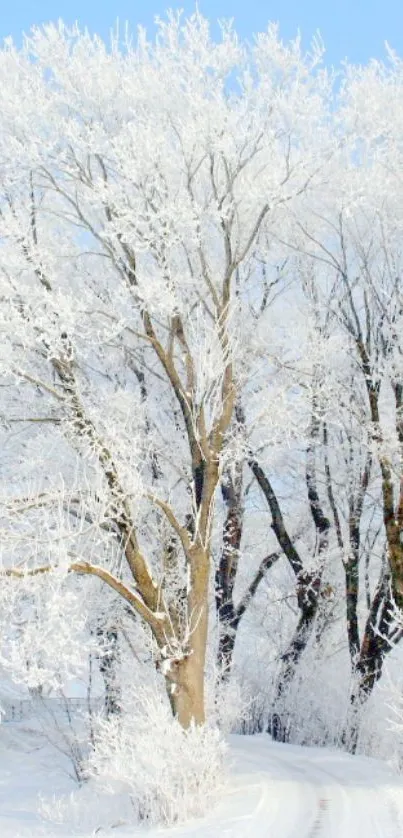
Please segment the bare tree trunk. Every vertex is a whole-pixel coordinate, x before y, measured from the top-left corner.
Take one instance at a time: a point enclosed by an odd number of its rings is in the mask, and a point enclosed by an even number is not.
[[[172,671],[166,678],[166,687],[173,714],[178,720],[182,727],[186,729],[193,723],[200,725],[205,723],[204,680],[204,667],[193,654],[172,666]]]
[[[321,582],[321,576],[304,573],[299,583],[298,600],[300,614],[297,625],[289,645],[281,658],[281,664],[277,678],[274,696],[274,712],[270,717],[267,730],[276,741],[288,741],[289,727],[287,720],[282,713],[281,704],[293,682],[302,656],[308,644],[313,633],[320,600]]]
[[[205,723],[205,667],[208,626],[208,599],[207,595],[209,578],[209,556],[201,547],[194,548],[188,599],[188,607],[189,611],[187,623],[188,636],[184,645],[185,653],[175,660],[172,655],[168,658],[165,673],[166,688],[173,713],[183,727],[188,728],[191,723],[200,724]]]
[[[356,683],[351,696],[351,702],[353,709],[353,721],[350,732],[351,750],[356,750],[358,735],[358,709],[364,705],[372,693],[374,686],[381,676],[385,657],[390,650],[402,637],[401,630],[393,626],[393,615],[394,605],[403,611],[403,546],[402,542],[403,522],[403,481],[401,477],[396,499],[394,480],[391,462],[382,447],[383,441],[379,405],[381,381],[372,367],[370,333],[364,338],[347,277],[344,280],[349,294],[349,301],[356,326],[349,324],[349,330],[353,337],[365,382],[371,425],[372,442],[376,445],[377,458],[381,475],[383,521],[386,539],[388,566],[387,572],[383,569],[370,608],[359,654],[355,664]],[[395,425],[400,448],[400,468],[403,469],[403,387],[398,380],[392,383],[395,400]],[[387,353],[387,345],[382,350]]]
[[[351,493],[349,499],[349,509],[348,530],[349,546],[348,557],[344,564],[346,592],[346,610],[348,643],[353,672],[355,672],[360,655],[360,636],[358,620],[359,574],[361,542],[361,522],[364,504],[372,469],[372,457],[371,452],[367,452],[364,465],[361,470],[359,484],[355,494]],[[348,440],[351,450],[352,440],[349,435]],[[350,458],[353,456],[351,451]]]
[[[235,610],[231,608],[227,610],[223,610],[220,616],[219,639],[217,653],[217,663],[219,675],[222,681],[227,681],[230,677],[233,665],[233,658],[236,640],[237,630],[239,622],[237,619]]]
[[[263,558],[258,569],[237,605],[234,600],[234,588],[238,570],[244,519],[243,493],[244,487],[243,471],[244,463],[240,458],[231,470],[227,469],[221,483],[222,496],[227,509],[223,529],[223,538],[221,555],[215,576],[215,594],[219,634],[217,653],[217,666],[220,680],[225,681],[229,679],[232,669],[237,632],[242,618],[254,597],[263,579],[268,571],[279,558],[281,552],[275,552]],[[238,398],[235,407],[235,416],[238,433],[244,436],[245,428],[245,416],[240,398]]]
[[[99,625],[97,629],[97,636],[100,647],[98,654],[99,669],[104,682],[105,696],[104,700],[106,716],[108,718],[113,715],[119,714],[121,710],[121,693],[119,673],[120,653],[118,631],[115,626],[107,626]]]
[[[217,656],[218,671],[223,680],[228,679],[231,673],[236,636],[239,620],[233,598],[234,588],[239,560],[240,547],[242,535],[244,510],[242,504],[243,482],[242,476],[243,468],[242,463],[236,463],[234,476],[228,471],[222,483],[222,495],[227,507],[227,512],[223,530],[223,543],[221,555],[215,577],[215,593],[219,632]]]
[[[275,689],[275,709],[292,684],[299,662],[313,632],[321,594],[323,566],[323,558],[327,551],[330,526],[330,521],[324,511],[318,494],[315,457],[317,444],[320,433],[319,408],[317,394],[313,394],[312,415],[306,462],[306,483],[311,516],[315,527],[317,544],[316,549],[318,568],[316,572],[310,573],[304,570],[303,563],[294,542],[288,534],[278,500],[271,484],[256,460],[250,459],[249,465],[268,503],[272,517],[272,527],[280,546],[284,552],[295,575],[299,618],[294,634],[287,649],[283,655]],[[281,717],[281,707],[280,714],[275,711],[269,722],[268,730],[275,738],[286,739],[288,735],[288,721]]]
[[[363,634],[359,655],[356,660],[353,675],[353,685],[350,696],[351,711],[343,735],[343,742],[353,754],[356,750],[358,741],[360,719],[360,714],[370,697],[377,682],[381,678],[384,662],[387,655],[401,639],[403,633],[401,628],[395,625],[394,618],[394,609],[390,586],[390,573],[382,571],[378,585],[373,598]]]

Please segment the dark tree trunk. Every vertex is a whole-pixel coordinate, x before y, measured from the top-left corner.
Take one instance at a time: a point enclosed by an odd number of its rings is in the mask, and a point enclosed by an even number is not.
[[[360,656],[360,636],[358,620],[359,574],[361,546],[361,521],[365,499],[372,469],[372,455],[368,452],[365,461],[357,491],[349,497],[349,518],[348,522],[349,542],[349,552],[348,559],[344,563],[346,599],[347,635],[353,674]],[[349,437],[349,444],[352,445],[352,441]]]
[[[383,572],[374,595],[364,631],[361,645],[354,669],[354,682],[350,697],[351,712],[343,736],[343,741],[350,751],[355,753],[358,741],[360,718],[360,714],[371,695],[377,682],[381,677],[386,656],[402,638],[402,629],[394,623],[394,605],[391,593],[389,572]]]
[[[346,603],[347,633],[350,657],[353,666],[359,655],[360,645],[357,608],[358,604],[359,580],[359,573],[358,562],[355,557],[351,557],[344,563],[345,577]]]
[[[265,497],[271,512],[273,530],[295,576],[299,618],[295,631],[288,647],[282,656],[280,669],[275,690],[275,711],[269,722],[268,732],[285,742],[289,734],[289,719],[283,716],[282,701],[294,678],[302,655],[306,648],[315,626],[315,620],[320,600],[324,557],[328,547],[330,521],[324,511],[317,488],[316,449],[320,433],[320,407],[316,393],[313,394],[312,415],[306,457],[306,483],[310,512],[316,534],[316,547],[317,571],[309,574],[304,568],[303,562],[296,548],[295,540],[291,538],[287,530],[278,500],[271,483],[256,460],[250,457],[249,465]]]
[[[267,730],[276,741],[288,742],[289,732],[289,720],[284,714],[282,707],[282,702],[291,686],[296,674],[299,663],[313,633],[320,600],[321,577],[304,573],[299,583],[298,600],[300,615],[294,633],[288,647],[281,657],[281,663],[276,684],[274,698],[274,712],[269,719]]]
[[[218,671],[221,678],[225,681],[230,676],[239,618],[234,602],[234,587],[238,567],[242,535],[244,510],[242,502],[243,492],[243,465],[240,463],[236,465],[234,473],[227,472],[222,483],[222,495],[227,509],[223,532],[223,546],[215,577],[215,593],[219,632],[217,656]]]
[[[107,627],[99,626],[97,630],[97,635],[100,646],[100,650],[98,654],[99,669],[104,682],[104,701],[105,711],[107,718],[120,713],[121,709],[121,693],[119,677],[119,672],[120,654],[118,632],[115,627]]]
[[[238,622],[236,617],[227,621],[221,616],[221,622],[217,656],[218,669],[221,679],[226,682],[229,679],[232,669]]]

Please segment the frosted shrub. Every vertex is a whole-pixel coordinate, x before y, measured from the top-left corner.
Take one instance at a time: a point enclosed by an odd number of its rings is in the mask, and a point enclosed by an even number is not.
[[[395,653],[391,653],[382,681],[377,684],[361,718],[360,733],[358,744],[358,751],[372,757],[385,760],[395,770],[403,774],[403,683],[401,675],[401,657]]]
[[[60,826],[67,827],[70,835],[81,835],[85,832],[94,835],[129,824],[132,813],[129,799],[123,795],[115,795],[112,800],[94,785],[84,784],[69,794],[48,796],[40,796],[38,803],[38,813],[44,822],[52,825],[54,829]]]
[[[223,735],[237,732],[243,728],[245,720],[249,718],[252,700],[249,694],[244,693],[244,689],[236,671],[231,672],[231,677],[227,680],[220,679],[214,660],[209,662],[210,666],[207,672],[205,689],[206,699],[206,714],[211,724],[216,725]]]
[[[90,761],[90,771],[104,790],[114,793],[128,792],[138,820],[156,823],[171,824],[204,814],[218,798],[224,783],[224,761],[226,746],[218,730],[207,726],[200,727],[192,726],[186,732],[172,716],[167,702],[154,690],[144,689],[138,691],[130,713],[123,712],[121,717],[101,722],[95,750]]]

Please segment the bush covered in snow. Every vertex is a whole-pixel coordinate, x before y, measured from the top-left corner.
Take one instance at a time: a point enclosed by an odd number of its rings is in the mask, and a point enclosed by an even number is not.
[[[226,746],[218,730],[208,726],[192,726],[186,731],[172,715],[167,701],[154,689],[146,688],[138,690],[130,705],[130,712],[123,711],[121,716],[100,722],[95,750],[90,760],[90,771],[99,786],[112,793],[128,791],[137,819],[148,822],[170,824],[201,815],[207,811],[219,796],[224,783],[224,762]]]

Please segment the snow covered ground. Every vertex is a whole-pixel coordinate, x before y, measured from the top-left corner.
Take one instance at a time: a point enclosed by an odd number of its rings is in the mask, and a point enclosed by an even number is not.
[[[204,819],[168,830],[144,830],[135,828],[127,823],[124,810],[108,799],[88,807],[88,788],[71,794],[75,786],[67,774],[68,766],[63,757],[33,734],[29,735],[17,725],[2,725],[0,731],[0,838],[44,838],[105,836],[161,838],[164,834],[172,838],[250,838],[373,838],[403,838],[403,780],[381,763],[360,757],[354,758],[335,751],[275,744],[265,735],[253,737],[231,737],[230,756],[232,762],[230,783],[218,807]],[[63,820],[62,806],[55,802],[64,797],[67,814],[61,824],[46,820],[43,816],[49,808]]]

